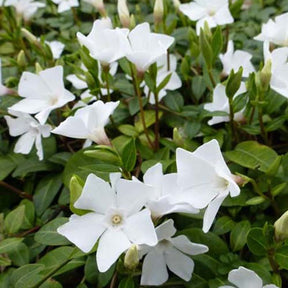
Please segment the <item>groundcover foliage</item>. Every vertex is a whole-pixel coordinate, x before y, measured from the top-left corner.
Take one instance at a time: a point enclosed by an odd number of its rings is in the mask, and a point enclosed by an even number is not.
[[[45,1],[3,0],[0,9],[0,54],[2,64],[0,90],[1,135],[0,158],[0,287],[32,288],[85,287],[142,287],[146,286],[206,288],[231,287],[287,287],[288,283],[288,198],[287,108],[288,88],[288,50],[287,45],[288,1],[271,0],[231,1],[201,0],[193,1],[100,1]]]

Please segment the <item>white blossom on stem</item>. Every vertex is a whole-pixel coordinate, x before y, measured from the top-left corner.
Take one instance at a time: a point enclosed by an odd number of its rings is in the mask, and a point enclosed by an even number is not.
[[[229,194],[233,197],[240,195],[240,189],[234,180],[232,175],[223,158],[218,142],[214,139],[198,147],[193,153],[177,147],[176,154],[176,159],[178,180],[178,184],[183,190],[181,193],[182,200],[190,204],[194,207],[199,209],[206,208],[203,220],[203,231],[208,232],[219,209],[223,201]]]
[[[190,242],[186,236],[182,235],[172,238],[172,237],[176,232],[173,221],[170,219],[156,228],[156,232],[158,240],[158,244],[154,247],[150,247],[146,245],[140,246],[140,251],[141,256],[146,255],[143,262],[141,281],[141,285],[152,285],[154,286],[162,284],[168,280],[168,272],[167,268],[179,277],[186,281],[191,279],[194,268],[194,261],[187,255],[197,255],[202,254],[208,251],[208,247],[204,245]]]
[[[263,282],[261,278],[252,270],[248,269],[244,267],[241,266],[237,269],[235,269],[229,272],[228,278],[229,279],[227,280],[236,286],[225,285],[218,288],[236,288],[234,287],[241,288],[278,288],[277,286],[273,284],[265,285],[263,287]]]
[[[52,128],[50,125],[42,125],[30,115],[26,113],[18,112],[9,109],[9,113],[17,118],[9,116],[4,116],[8,126],[10,135],[14,137],[21,136],[17,141],[14,150],[15,153],[29,154],[35,142],[37,153],[39,160],[43,160],[43,150],[41,138],[46,138],[50,136],[50,132]]]
[[[229,0],[196,0],[189,3],[181,4],[178,9],[189,18],[193,21],[197,21],[196,27],[196,31],[199,36],[200,32],[200,29],[204,27],[205,22],[207,22],[209,27],[212,28],[221,25],[229,24],[235,22],[230,12],[229,7]]]
[[[148,209],[141,210],[146,201],[146,196],[149,188],[144,184],[131,181],[124,181],[120,179],[120,175],[110,174],[111,186],[106,182],[93,174],[89,175],[84,186],[82,193],[78,199],[74,204],[75,208],[89,210],[87,214],[80,216],[74,214],[70,217],[69,222],[59,227],[57,232],[64,236],[84,252],[88,253],[99,239],[96,256],[99,272],[106,272],[118,258],[124,252],[134,244],[139,245],[143,244],[152,245],[156,245],[157,238],[152,220]]]
[[[230,114],[230,110],[229,101],[225,91],[227,87],[220,83],[215,88],[213,92],[213,102],[204,104],[204,109],[211,112],[218,111],[227,112],[225,113]],[[228,114],[227,116],[213,116],[208,122],[209,125],[212,125],[224,122],[230,122],[230,118]],[[245,93],[247,90],[244,82],[241,82],[240,86],[238,90],[234,96],[234,98],[241,94]],[[234,114],[234,120],[236,121],[240,121],[244,118],[243,111],[244,110],[242,110],[235,113]]]
[[[103,127],[109,122],[109,117],[114,111],[119,104],[119,101],[113,102],[103,103],[100,99],[92,104],[84,107],[77,110],[74,116],[70,116],[65,120],[57,127],[53,129],[52,133],[62,135],[68,137],[79,139],[86,139],[85,147],[91,145],[92,141],[98,144],[102,144],[109,145],[110,142]]]
[[[232,40],[229,40],[227,50],[225,54],[220,54],[219,57],[222,63],[223,67],[223,72],[222,72],[225,76],[229,75],[233,68],[234,71],[238,71],[241,66],[243,69],[243,77],[248,77],[250,73],[254,72],[255,70],[251,62],[252,55],[251,54],[247,52],[242,50],[238,50],[234,51],[234,45]]]

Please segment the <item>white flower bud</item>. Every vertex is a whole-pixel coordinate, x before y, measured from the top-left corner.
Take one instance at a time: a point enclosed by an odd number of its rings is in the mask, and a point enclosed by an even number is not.
[[[130,17],[129,10],[127,5],[126,0],[118,0],[117,6],[118,16],[119,14],[120,21],[123,27],[128,28],[130,27]]]
[[[279,241],[287,240],[288,238],[288,211],[287,211],[274,223],[275,233],[275,238]]]
[[[164,13],[164,9],[163,0],[156,0],[154,6],[154,20],[155,24],[158,24],[162,22]]]
[[[138,248],[137,245],[133,244],[128,250],[125,255],[124,260],[124,266],[130,270],[133,270],[138,266],[139,262]]]

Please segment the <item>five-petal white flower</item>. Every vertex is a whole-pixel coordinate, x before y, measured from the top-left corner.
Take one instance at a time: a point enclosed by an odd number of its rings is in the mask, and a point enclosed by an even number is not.
[[[161,217],[165,215],[177,212],[182,212],[196,214],[200,211],[187,203],[179,201],[177,197],[181,190],[181,189],[177,184],[177,175],[178,174],[174,173],[163,175],[162,167],[162,163],[158,163],[148,169],[143,176],[143,182],[152,188],[148,197],[147,201],[146,206],[150,210],[153,217]],[[133,181],[140,181],[135,178],[133,178]]]
[[[227,50],[225,54],[220,54],[219,57],[222,63],[223,67],[223,72],[221,72],[225,75],[229,75],[233,68],[234,71],[238,71],[241,66],[243,69],[243,77],[248,77],[250,73],[254,72],[255,70],[251,62],[252,55],[251,54],[247,52],[242,50],[238,50],[234,51],[234,45],[232,40],[229,40]]]
[[[170,78],[168,82],[165,87],[162,88],[159,92],[158,97],[158,101],[161,101],[162,98],[166,96],[167,93],[166,90],[175,90],[181,87],[182,83],[180,78],[177,74],[176,72],[177,64],[177,60],[175,55],[171,54],[169,56],[169,66],[168,68],[167,54],[163,54],[157,61],[157,69],[156,86],[159,86],[164,79],[169,75],[171,74]],[[149,103],[154,104],[155,104],[155,95],[151,92],[149,95],[149,88],[148,86],[144,86],[144,92],[147,98],[148,96],[149,98]]]
[[[41,137],[46,138],[50,136],[50,132],[52,128],[50,125],[42,125],[30,115],[26,113],[18,112],[9,109],[9,113],[18,118],[14,118],[9,116],[4,116],[8,126],[10,135],[15,137],[22,135],[18,140],[14,148],[14,152],[17,153],[28,154],[31,150],[35,142],[37,153],[39,160],[43,160],[43,151]]]
[[[125,56],[130,49],[129,44],[127,37],[129,30],[124,28],[121,29],[117,28],[112,30],[112,24],[110,18],[103,18],[103,19],[95,21],[92,29],[88,36],[84,36],[82,33],[78,32],[77,37],[81,45],[85,46],[89,51],[92,58],[99,60],[102,65],[106,66],[115,61]]]
[[[204,104],[204,109],[211,112],[217,111],[221,111],[225,112],[229,114],[230,112],[229,101],[225,91],[227,87],[220,83],[215,88],[213,92],[213,102]],[[217,124],[223,122],[228,122],[230,119],[228,115],[226,116],[213,116],[208,122],[209,125],[212,125]],[[241,94],[245,93],[247,90],[244,82],[241,82],[241,84],[239,88],[234,97],[236,97]],[[235,121],[239,121],[244,118],[242,110],[234,114],[234,119]]]
[[[58,10],[57,8],[58,13],[62,13],[69,10],[73,7],[78,7],[79,5],[79,4],[78,0],[50,0],[53,2],[58,5]]]
[[[63,66],[57,66],[39,72],[39,75],[28,72],[23,73],[20,79],[18,90],[19,95],[25,98],[17,103],[10,107],[12,110],[26,113],[33,114],[37,113],[35,117],[41,124],[45,123],[51,111],[57,108],[61,107],[67,103],[75,99],[75,97],[72,93],[65,89],[63,79]]]
[[[11,6],[15,7],[16,13],[22,17],[26,21],[30,19],[36,12],[39,9],[37,8],[45,7],[45,4],[43,3],[32,0],[7,0],[4,2],[4,6]]]
[[[120,101],[104,103],[100,100],[90,105],[84,107],[77,110],[74,116],[69,117],[57,127],[51,133],[62,135],[68,137],[79,139],[87,139],[85,146],[91,145],[92,141],[98,144],[109,144],[110,142],[105,132],[104,127],[109,121],[109,117],[114,111],[118,105]]]
[[[197,148],[193,153],[177,147],[176,153],[176,157],[178,181],[178,185],[183,189],[179,196],[181,196],[183,200],[192,205],[193,207],[201,209],[208,206],[205,212],[203,222],[203,231],[208,232],[218,211],[220,206],[229,193],[232,197],[239,196],[240,190],[233,177],[223,158],[218,142],[214,139]]]
[[[253,38],[256,39],[254,40],[273,42],[272,43],[283,46],[288,46],[288,34],[287,30],[288,20],[288,13],[285,13],[275,17],[275,21],[274,21],[270,19],[267,23],[262,25],[262,29],[260,34]]]
[[[229,272],[228,279],[229,281],[235,285],[235,286],[230,286],[224,285],[226,286],[221,286],[218,288],[236,288],[234,287],[241,288],[278,288],[276,285],[272,284],[267,285],[263,285],[262,279],[253,271],[244,267],[241,266],[237,269],[235,269]]]
[[[271,52],[270,53],[269,46],[269,42],[265,41],[263,47],[265,64],[267,61],[271,61],[271,72],[270,87],[278,93],[287,98],[288,98],[288,60],[287,62],[288,54],[288,47],[284,47],[275,49]]]
[[[156,228],[158,243],[155,247],[149,247],[145,245],[140,246],[140,255],[148,254],[144,257],[141,279],[141,285],[160,285],[168,280],[168,275],[167,266],[175,274],[186,281],[191,279],[194,268],[194,263],[192,259],[185,254],[192,255],[198,255],[208,251],[208,247],[204,245],[190,242],[186,236],[182,235],[172,238],[171,238],[176,232],[173,221],[170,219]]]
[[[84,252],[88,253],[93,247],[99,239],[96,257],[98,267],[100,272],[106,272],[123,252],[130,248],[132,244],[141,245],[141,244],[156,245],[157,238],[152,220],[148,209],[141,210],[146,201],[146,197],[150,188],[141,183],[119,179],[119,173],[110,174],[111,186],[106,182],[93,174],[89,175],[84,186],[82,193],[74,205],[77,208],[92,211],[82,216],[79,216],[74,214],[70,217],[69,222],[59,227],[56,231],[68,239]]]
[[[173,44],[174,38],[170,36],[162,34],[151,33],[149,24],[146,22],[136,26],[128,35],[129,40],[131,49],[126,55],[126,58],[135,65],[137,70],[140,72],[144,72],[148,69],[151,64],[155,63],[158,59],[160,57],[167,53],[167,49]]]
[[[196,31],[199,36],[200,32],[200,29],[204,27],[205,22],[207,22],[209,27],[211,28],[215,27],[219,25],[229,24],[235,22],[229,10],[229,0],[196,0],[189,3],[182,4],[179,6],[179,10],[193,21],[197,21],[196,27]]]

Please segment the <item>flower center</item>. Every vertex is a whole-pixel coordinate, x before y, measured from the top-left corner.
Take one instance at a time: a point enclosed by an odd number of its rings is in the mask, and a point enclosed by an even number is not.
[[[213,9],[211,9],[208,11],[208,15],[212,17],[216,14],[216,11]]]
[[[111,219],[113,225],[115,226],[121,224],[122,220],[122,216],[115,214],[117,215],[113,215]]]

